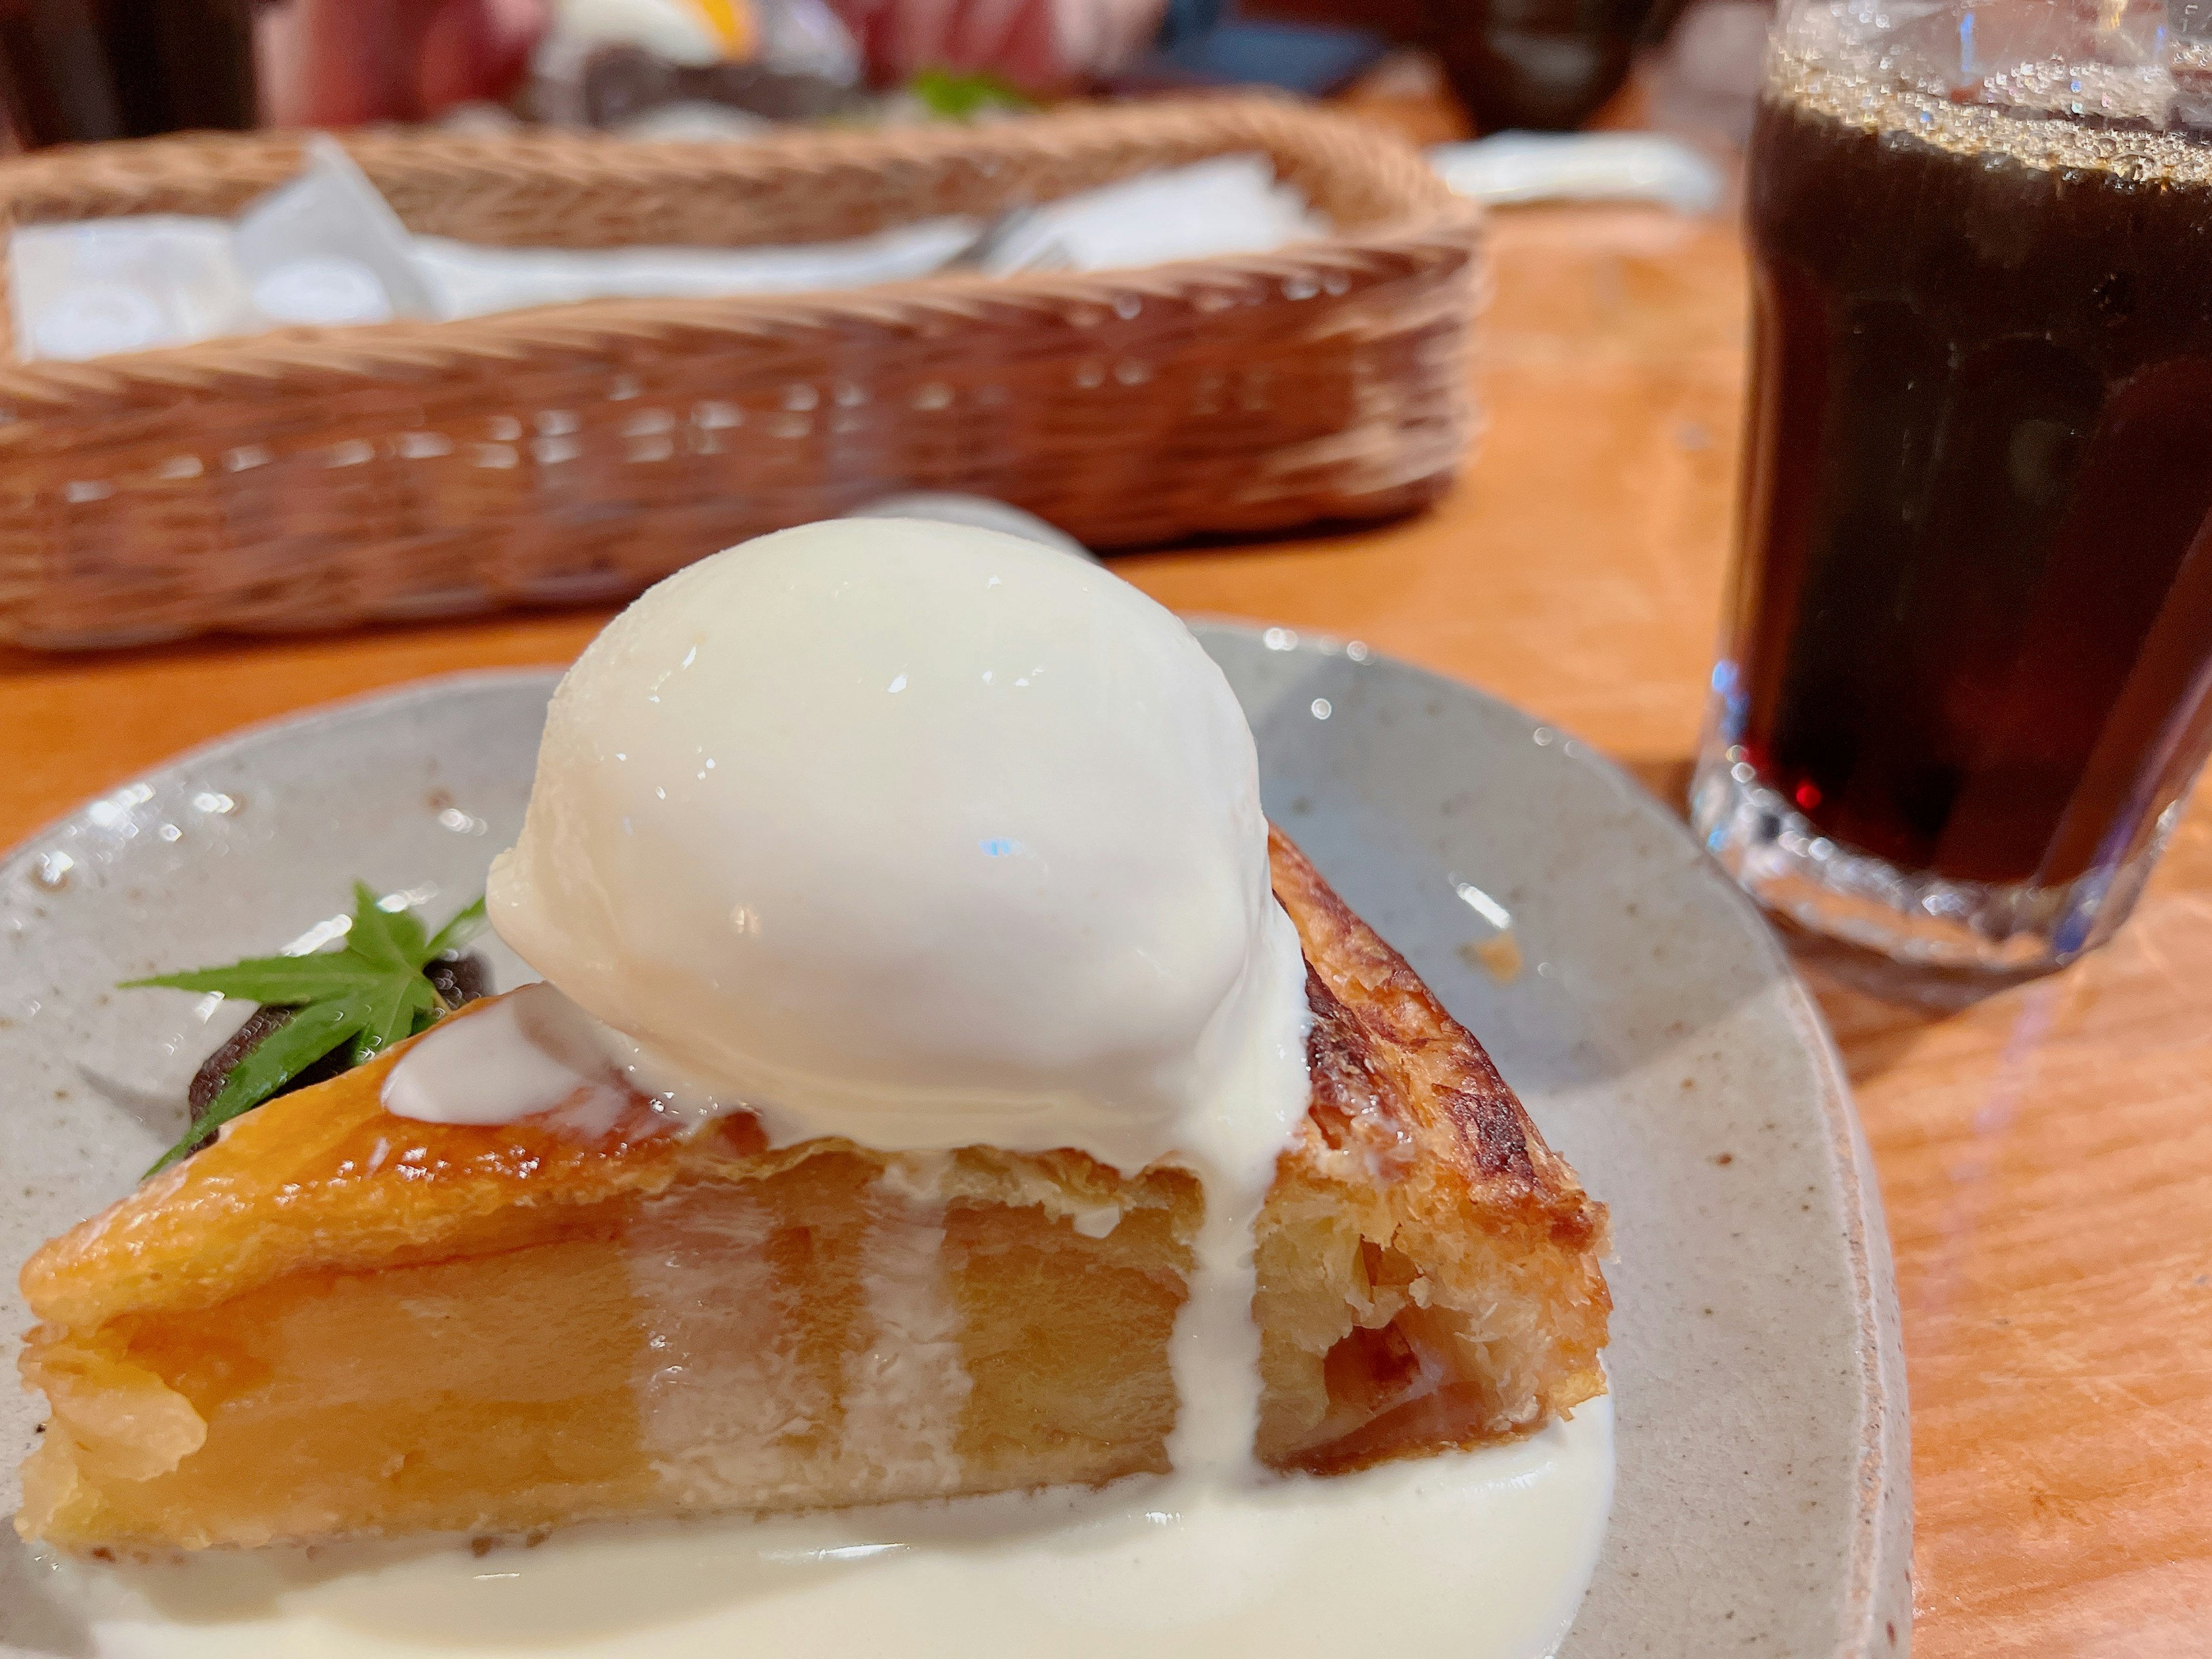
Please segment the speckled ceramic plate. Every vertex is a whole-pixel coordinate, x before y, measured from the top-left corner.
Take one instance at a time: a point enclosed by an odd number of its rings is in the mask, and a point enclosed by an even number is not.
[[[1607,1546],[1562,1658],[1889,1656],[1907,1644],[1909,1521],[1904,1383],[1890,1265],[1869,1160],[1824,1029],[1766,928],[1668,813],[1616,769],[1569,738],[1475,691],[1331,642],[1210,624],[1200,634],[1243,696],[1258,736],[1268,808],[1331,880],[1486,1043],[1543,1129],[1613,1209],[1618,1488]],[[509,673],[443,680],[245,732],[149,775],[40,835],[0,868],[0,1261],[19,1261],[41,1240],[121,1194],[179,1126],[182,1084],[218,1034],[108,987],[135,973],[264,951],[336,904],[354,874],[442,907],[472,895],[520,823],[550,674]],[[10,1535],[0,1547],[0,1653],[74,1654],[84,1639],[40,1595],[35,1567]],[[0,1394],[0,1509],[16,1505],[13,1462],[33,1443],[33,1402]],[[0,1300],[0,1325],[27,1322],[11,1282]],[[1510,913],[1512,949],[1499,947],[1490,908]]]

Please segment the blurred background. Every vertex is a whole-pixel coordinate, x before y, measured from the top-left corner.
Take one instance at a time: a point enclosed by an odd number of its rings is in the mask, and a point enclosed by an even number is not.
[[[112,647],[615,600],[736,539],[919,489],[1010,502],[1099,551],[1392,518],[1432,503],[1463,467],[1475,428],[1465,374],[1489,272],[1477,204],[1617,199],[1698,220],[1729,210],[1771,14],[1758,0],[0,0],[0,106],[17,161],[0,166],[9,374],[0,482],[40,507],[0,528],[0,637],[43,649]]]
[[[0,10],[0,68],[9,143],[18,148],[205,129],[435,121],[485,127],[524,118],[660,137],[736,135],[789,120],[894,121],[984,112],[1085,94],[1139,94],[1255,83],[1402,107],[1426,139],[1519,128],[1556,130],[1635,118],[1653,101],[1667,122],[1723,133],[1743,131],[1769,9],[1759,0],[12,0]],[[1620,99],[1640,59],[1650,96],[1628,115]]]

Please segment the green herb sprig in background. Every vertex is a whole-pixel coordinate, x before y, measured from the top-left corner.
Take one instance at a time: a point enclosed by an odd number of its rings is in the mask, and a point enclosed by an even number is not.
[[[1035,108],[1033,102],[1013,84],[988,71],[965,72],[933,66],[915,72],[906,88],[932,117],[948,121],[969,121],[988,110],[1021,112]]]
[[[343,948],[305,955],[251,958],[231,964],[126,981],[124,988],[159,987],[206,993],[297,1011],[238,1062],[218,1092],[194,1117],[183,1138],[146,1172],[150,1176],[183,1158],[228,1121],[268,1100],[301,1073],[343,1045],[350,1044],[348,1065],[358,1065],[391,1044],[424,1029],[449,1011],[425,970],[431,963],[465,946],[485,924],[485,903],[481,896],[430,938],[410,910],[386,910],[367,884],[356,881],[354,912]]]

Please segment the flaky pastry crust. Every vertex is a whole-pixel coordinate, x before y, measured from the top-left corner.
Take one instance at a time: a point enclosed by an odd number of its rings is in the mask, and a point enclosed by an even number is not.
[[[771,1150],[753,1119],[734,1115],[688,1133],[634,1098],[610,1129],[586,1134],[553,1115],[490,1127],[429,1125],[385,1114],[378,1095],[398,1051],[237,1119],[214,1144],[40,1249],[21,1274],[34,1316],[21,1370],[52,1405],[52,1429],[26,1468],[21,1531],[67,1548],[154,1548],[420,1530],[517,1531],[592,1516],[702,1509],[793,1508],[1104,1480],[1163,1468],[1175,1407],[1165,1351],[1204,1201],[1194,1178],[1170,1167],[1126,1177],[1081,1154],[966,1150],[931,1168],[920,1199],[916,1162],[830,1139]],[[1258,1232],[1263,1393],[1257,1455],[1276,1468],[1324,1473],[1525,1434],[1604,1389],[1606,1215],[1542,1139],[1481,1048],[1279,833],[1271,834],[1273,883],[1309,961],[1310,1115],[1280,1165]]]

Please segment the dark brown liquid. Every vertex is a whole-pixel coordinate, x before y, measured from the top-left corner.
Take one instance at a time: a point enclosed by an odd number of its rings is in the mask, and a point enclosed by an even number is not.
[[[1729,728],[1754,765],[1827,836],[1903,866],[1973,881],[2064,883],[2133,853],[2203,757],[2212,714],[2212,146],[2182,135],[2097,133],[1984,111],[1893,103],[1882,131],[1848,125],[1783,83],[1758,118],[1750,184],[1756,337]],[[2142,158],[2118,171],[2094,164],[2122,150]]]

